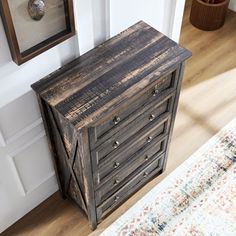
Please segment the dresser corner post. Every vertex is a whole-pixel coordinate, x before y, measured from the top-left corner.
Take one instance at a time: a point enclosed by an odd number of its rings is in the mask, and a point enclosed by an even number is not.
[[[48,110],[50,108],[46,107],[48,106],[40,96],[39,94],[36,94],[40,110],[45,130],[48,143],[49,149],[53,158],[52,157],[53,164],[55,171],[56,176],[58,181],[57,181],[61,197],[65,200],[67,197],[62,185],[62,180],[58,171],[59,167],[57,161],[56,163],[57,157],[56,144],[55,144],[53,136],[53,131],[51,125],[50,127],[51,119]]]
[[[177,70],[178,73],[176,79],[178,80],[176,92],[174,100],[175,100],[172,113],[172,118],[173,116],[170,126],[170,128],[167,143],[167,147],[165,155],[164,160],[163,166],[162,173],[165,171],[167,163],[167,159],[168,159],[170,145],[174,127],[176,115],[178,106],[180,93],[181,89],[181,86],[183,78],[185,66],[185,62],[181,62]]]
[[[87,212],[89,223],[91,230],[95,230],[97,227],[98,222],[97,219],[97,215],[95,199],[94,185],[93,181],[92,162],[90,153],[89,136],[89,132],[88,128],[82,128],[81,132],[80,130],[78,137],[79,135],[78,141],[79,139],[80,144],[83,148],[83,155],[82,160],[84,171],[83,177],[84,177],[85,192],[85,196],[87,205]]]

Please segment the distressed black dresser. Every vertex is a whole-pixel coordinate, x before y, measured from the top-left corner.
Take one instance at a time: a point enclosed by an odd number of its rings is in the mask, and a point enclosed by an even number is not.
[[[170,140],[176,112],[180,90],[184,61],[192,54],[142,21],[85,54],[72,62],[32,85],[37,94],[50,146],[54,159],[59,185],[63,196],[70,198],[87,214],[92,229],[96,228],[97,224],[143,185],[162,172],[165,168]]]

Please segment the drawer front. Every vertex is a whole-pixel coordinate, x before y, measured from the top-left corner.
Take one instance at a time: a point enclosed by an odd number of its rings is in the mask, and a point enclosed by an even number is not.
[[[151,103],[156,100],[159,100],[166,96],[175,90],[177,84],[177,80],[176,76],[178,75],[178,68],[177,70],[166,76],[158,79],[157,81],[151,84],[138,95],[131,99],[125,104],[120,107],[115,111],[109,117],[104,120],[100,121],[90,128],[90,144],[91,150],[98,146],[106,140],[113,136],[115,132],[119,131],[123,127],[125,126],[138,116],[140,115],[140,108],[145,108],[145,106]]]
[[[131,143],[121,152],[114,158],[112,158],[108,161],[106,161],[101,169],[98,169],[98,172],[93,174],[95,174],[105,172],[103,175],[109,174],[109,179],[100,179],[99,174],[98,175],[98,183],[95,179],[95,187],[97,190],[97,205],[100,202],[105,200],[111,194],[121,187],[132,178],[132,172],[138,171],[139,165],[138,163],[132,166],[128,163],[134,158],[144,158],[141,154],[153,146],[151,145],[157,144],[162,138],[166,137],[169,125],[169,121],[168,116],[167,118],[154,127],[148,130],[144,130],[142,137]],[[117,172],[113,168],[109,170],[109,162],[114,165],[116,162],[122,163],[123,169],[117,167]],[[151,142],[148,138],[152,137]],[[143,157],[139,157],[140,154]],[[162,151],[164,147],[160,150]],[[143,168],[142,165],[140,168]]]
[[[132,135],[133,136],[135,135],[146,126],[151,123],[155,122],[160,116],[167,112],[170,112],[173,103],[174,97],[175,96],[172,94],[158,102],[154,102],[145,106],[146,110],[146,111],[140,114],[139,116],[126,126],[120,130],[94,150],[92,152],[97,162],[97,166],[99,164],[103,158],[105,158],[108,154],[112,154],[115,150],[120,151],[118,150],[122,149],[124,143],[128,141],[129,139],[133,139]]]
[[[138,173],[144,168],[156,159],[160,157],[165,151],[166,149],[167,138],[166,136],[160,140],[154,141],[156,142],[152,145],[148,145],[143,148],[139,150],[127,160],[127,163],[122,167],[111,172],[105,179],[103,178],[102,184],[98,190],[97,191],[97,196],[96,201],[97,205],[98,205],[119,189],[133,178],[132,176],[137,174]]]
[[[97,174],[98,180],[97,184],[98,183],[99,183],[98,187],[103,185],[110,181],[115,182],[115,179],[119,179],[117,180],[123,179],[118,176],[126,176],[127,173],[131,173],[131,170],[136,170],[139,166],[144,165],[152,161],[154,155],[158,154],[156,153],[162,154],[166,149],[167,138],[166,133],[155,138],[152,143],[145,145],[135,152],[133,155],[129,156],[125,159],[122,156],[120,159],[116,159],[112,162],[106,162],[106,163],[101,170],[100,168]]]
[[[99,206],[97,208],[97,218],[100,223],[101,219],[111,212],[122,203],[135,192],[142,186],[152,179],[154,177],[160,174],[162,170],[164,158],[164,153],[163,155],[157,158],[149,165],[134,176],[131,181],[127,183],[121,188],[111,196]]]
[[[121,163],[125,162],[130,156],[134,155],[137,151],[145,146],[153,143],[159,138],[163,137],[168,134],[171,115],[171,112],[167,112],[162,115],[156,120],[152,123],[145,127],[133,136],[118,149],[108,155],[104,158],[99,160],[98,159],[95,152],[93,150],[91,153],[93,172],[95,186],[100,185],[100,179],[99,175],[100,171],[106,169],[108,165],[110,165],[117,161]]]

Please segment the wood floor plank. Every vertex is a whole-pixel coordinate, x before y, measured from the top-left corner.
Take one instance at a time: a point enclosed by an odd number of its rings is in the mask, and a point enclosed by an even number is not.
[[[235,41],[236,37],[236,13],[229,11],[227,17],[224,27],[216,31],[210,32],[201,31],[193,27],[189,22],[189,17],[191,1],[187,1],[182,30],[180,43],[189,50],[193,52],[193,58],[187,62],[186,68],[174,132],[166,172],[145,186],[130,199],[100,224],[98,228],[92,235],[95,235],[108,226],[123,213],[150,190],[166,176],[177,167],[204,143],[232,119],[236,116],[236,68],[236,45]],[[6,236],[14,235],[19,236],[46,236],[50,235],[59,236],[88,236],[91,232],[86,217],[74,206],[66,200],[62,200],[57,192],[51,197],[7,230],[1,235]]]

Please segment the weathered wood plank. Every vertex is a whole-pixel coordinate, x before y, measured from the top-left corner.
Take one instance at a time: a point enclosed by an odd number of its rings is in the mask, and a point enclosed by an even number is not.
[[[36,83],[32,86],[50,105],[55,106],[58,111],[75,125],[77,129],[87,125],[91,120],[95,121],[98,115],[103,113],[105,108],[108,109],[113,105],[108,103],[113,100],[114,104],[118,95],[124,92],[147,76],[152,72],[160,75],[164,73],[167,62],[169,67],[176,64],[176,57],[180,63],[191,55],[190,53],[142,21],[123,33],[101,46],[97,48],[68,65],[68,69],[64,68],[49,76],[50,79],[46,78]]]
[[[87,86],[82,89],[78,92],[67,98],[55,106],[56,108],[70,120],[78,122],[83,119],[87,116],[86,112],[90,109],[94,109],[97,110],[99,105],[105,103],[111,99],[117,98],[112,96],[116,90],[120,94],[144,77],[149,74],[157,68],[162,60],[167,59],[170,48],[170,44],[168,43],[162,38],[160,44],[157,44],[152,47],[148,47],[143,53],[143,51],[135,55],[127,60],[125,60],[113,69],[104,74],[96,80],[92,82]]]
[[[32,86],[38,94],[40,104],[49,142],[56,166],[60,187],[63,194],[74,201],[87,215],[92,229],[96,228],[98,222],[141,186],[156,175],[161,173],[165,165],[177,107],[182,75],[182,63],[190,56],[189,52],[142,21],[118,35],[43,79]],[[114,115],[121,117],[114,120]]]
[[[159,104],[169,98],[175,91],[174,86],[163,91],[161,89],[159,96],[153,96],[152,94],[157,83],[153,84],[146,90],[144,88],[143,92],[138,94],[138,97],[136,96],[129,99],[130,104],[125,103],[121,106],[119,106],[112,111],[110,113],[105,119],[101,119],[95,124],[91,124],[91,127],[89,128],[90,140],[90,145],[92,151],[97,147],[101,145],[116,134],[124,132],[125,134],[128,126],[129,128],[131,123],[133,123],[135,119],[139,116],[144,112],[150,109],[157,104]],[[114,125],[114,119],[119,116],[120,122]],[[112,122],[112,125],[108,124]]]
[[[82,129],[78,134],[78,143],[80,147],[81,148],[77,150],[80,152],[82,169],[83,169],[83,178],[85,190],[84,188],[85,199],[87,204],[87,210],[88,214],[87,214],[89,221],[90,226],[92,229],[96,229],[97,225],[97,213],[95,203],[95,194],[93,180],[93,176],[91,158],[90,154],[88,130],[86,129]]]
[[[68,172],[67,169],[64,169],[65,164],[64,160],[63,162],[64,156],[60,157],[60,154],[58,154],[57,146],[56,141],[54,138],[53,124],[51,124],[50,120],[50,116],[48,110],[47,105],[44,101],[43,99],[42,99],[37,95],[38,102],[43,120],[44,125],[48,142],[49,148],[53,157],[53,163],[55,170],[56,176],[58,181],[58,185],[60,190],[60,193],[63,198],[66,198],[65,189],[65,185],[64,178],[65,175],[68,176]],[[62,161],[59,160],[62,158]]]
[[[109,40],[86,53],[77,59],[54,72],[49,75],[33,85],[35,90],[42,95],[45,99],[50,98],[54,91],[61,94],[70,88],[79,87],[79,88],[84,86],[83,83],[90,83],[93,79],[97,78],[102,74],[107,71],[115,67],[121,61],[130,55],[132,55],[143,49],[145,44],[148,45],[154,42],[164,36],[160,33],[159,33],[147,24],[142,22],[138,23]],[[52,99],[56,100],[53,94]],[[68,87],[61,87],[66,85],[66,83]],[[124,42],[121,45],[120,41]],[[139,38],[139,41],[136,39]]]
[[[101,222],[101,220],[115,209],[129,197],[133,194],[139,189],[146,183],[152,179],[161,172],[163,164],[164,158],[164,156],[159,157],[159,155],[152,163],[143,170],[138,172],[134,177],[133,175],[133,180],[125,185],[116,192],[115,196],[112,196],[102,203],[97,209],[97,213],[99,221],[97,222]],[[144,176],[147,172],[147,176],[145,178]]]

